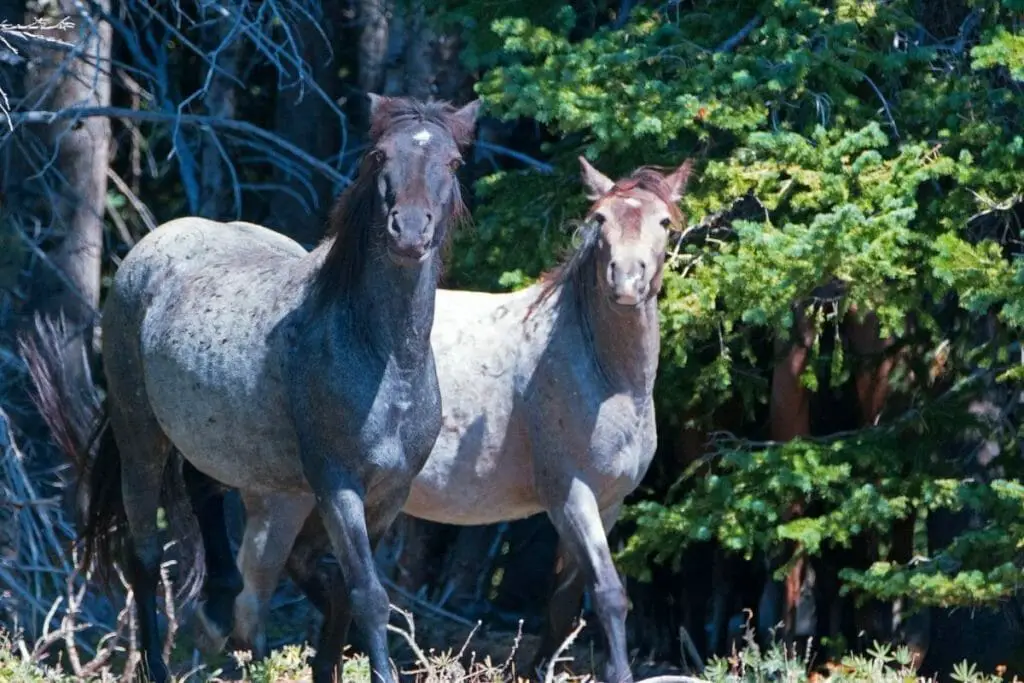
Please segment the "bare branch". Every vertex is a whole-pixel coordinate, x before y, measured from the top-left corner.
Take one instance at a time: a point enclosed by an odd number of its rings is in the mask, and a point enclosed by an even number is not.
[[[761,14],[756,14],[735,34],[723,42],[715,51],[719,53],[726,53],[731,51],[737,47],[749,34],[759,26],[763,18]]]
[[[586,621],[581,618],[576,626],[573,630],[565,639],[552,656],[547,665],[544,681],[544,683],[553,683],[555,666],[560,662],[572,660],[569,658],[563,658],[563,654],[572,644],[586,625]]]
[[[170,113],[144,110],[136,110],[120,107],[72,107],[56,111],[30,111],[14,113],[10,116],[15,125],[34,124],[49,124],[59,120],[75,120],[93,117],[120,118],[157,123],[167,123],[176,121],[181,124],[219,128],[240,132],[271,143],[294,156],[332,181],[344,185],[350,184],[350,179],[333,168],[279,137],[253,124],[243,121],[191,114],[174,115]]]

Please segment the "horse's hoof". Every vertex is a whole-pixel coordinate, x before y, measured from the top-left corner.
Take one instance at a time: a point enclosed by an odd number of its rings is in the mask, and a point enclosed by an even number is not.
[[[151,659],[145,656],[142,661],[141,670],[139,672],[141,680],[151,683],[170,683],[171,679],[169,669],[162,659]]]
[[[621,672],[610,667],[605,669],[605,676],[602,680],[608,683],[634,683],[634,678],[631,671],[627,669]]]
[[[311,667],[312,679],[312,683],[335,683],[342,680],[340,671],[333,665],[327,666],[315,666]]]
[[[210,619],[206,612],[206,601],[200,603],[195,613],[196,619],[194,633],[195,645],[203,655],[209,657],[221,653],[224,649],[230,634],[223,631],[214,620]]]

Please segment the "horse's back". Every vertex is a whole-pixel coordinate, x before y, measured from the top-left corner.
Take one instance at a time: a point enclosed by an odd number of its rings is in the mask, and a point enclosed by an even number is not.
[[[305,289],[307,252],[291,239],[255,224],[218,222],[192,217],[167,222],[139,241],[122,263],[104,310],[103,335],[105,360],[124,353],[137,354],[142,366],[122,369],[141,376],[123,377],[117,384],[141,384],[154,415],[175,446],[200,469],[231,485],[242,485],[227,474],[238,469],[223,459],[249,456],[266,471],[251,471],[250,475],[272,481],[298,474],[286,455],[294,449],[282,375],[283,329],[301,302]]]

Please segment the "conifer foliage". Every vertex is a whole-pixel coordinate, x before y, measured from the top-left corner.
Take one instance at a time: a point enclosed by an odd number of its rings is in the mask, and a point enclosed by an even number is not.
[[[476,228],[460,244],[453,277],[462,284],[498,289],[521,286],[548,265],[572,234],[561,225],[585,205],[576,179],[575,155],[582,151],[612,175],[652,162],[670,165],[693,156],[698,168],[683,204],[692,229],[674,247],[662,302],[663,354],[657,396],[663,446],[687,423],[715,430],[721,407],[745,411],[749,432],[716,437],[714,453],[673,487],[664,464],[647,478],[652,487],[627,513],[636,526],[622,560],[639,577],[655,562],[672,564],[693,542],[709,540],[746,557],[777,551],[786,540],[812,555],[905,518],[925,520],[937,509],[972,513],[977,523],[949,544],[933,548],[919,532],[912,564],[882,561],[842,571],[846,588],[888,599],[907,596],[924,605],[970,605],[1000,601],[1021,584],[1024,507],[1014,387],[1023,376],[1018,338],[1024,322],[1024,274],[1019,247],[1024,191],[1024,4],[1017,0],[960,0],[935,3],[789,0],[696,2],[575,4],[523,3],[483,22],[477,2],[449,3],[447,18],[468,30],[467,61],[483,71],[477,88],[493,116],[537,121],[549,135],[543,151],[554,161],[556,179],[533,170],[495,172],[477,183]],[[877,426],[781,444],[754,439],[770,388],[772,339],[788,337],[798,307],[820,322],[805,383],[824,394],[848,382],[854,362],[830,325],[852,309],[876,312],[884,335],[894,335],[905,361],[891,379],[898,390]],[[978,465],[978,434],[1002,448],[994,463]],[[814,503],[813,513],[784,519],[783,512],[796,500]],[[843,295],[822,301],[811,294],[837,280]],[[998,408],[979,416],[982,397]]]

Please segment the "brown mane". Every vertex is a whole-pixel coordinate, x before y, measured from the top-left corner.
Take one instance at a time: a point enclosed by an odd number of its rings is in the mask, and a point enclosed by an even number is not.
[[[375,206],[377,199],[376,179],[381,167],[380,158],[370,150],[361,159],[356,179],[339,196],[329,215],[323,243],[333,241],[323,264],[314,276],[313,287],[316,300],[323,303],[336,296],[338,291],[349,293],[360,276],[368,256],[370,232],[378,227]],[[456,111],[451,104],[442,101],[425,103],[409,98],[388,98],[377,108],[370,125],[370,138],[375,143],[393,127],[409,121],[430,122],[449,132],[459,147],[472,143],[473,129],[460,123],[456,117],[450,115]],[[462,199],[460,183],[456,180],[445,218],[439,222],[434,241],[443,260],[449,249],[453,230],[447,230],[449,222],[458,223],[465,219],[468,213]]]
[[[650,164],[636,168],[628,177],[616,181],[612,188],[604,195],[592,203],[587,213],[588,219],[580,226],[583,242],[558,265],[540,275],[539,280],[542,286],[539,294],[527,313],[527,317],[560,287],[580,274],[583,265],[591,259],[596,244],[599,226],[588,218],[591,214],[599,203],[609,197],[626,197],[638,190],[651,192],[667,205],[675,229],[680,229],[685,218],[677,203],[671,200],[672,189],[666,181],[661,169]],[[687,175],[690,169],[690,161],[687,161],[685,166]]]

